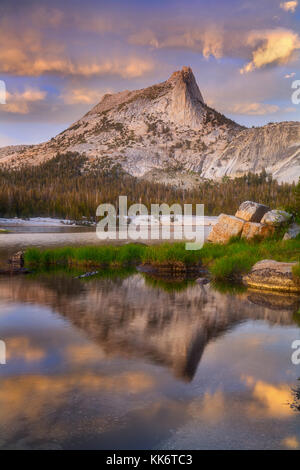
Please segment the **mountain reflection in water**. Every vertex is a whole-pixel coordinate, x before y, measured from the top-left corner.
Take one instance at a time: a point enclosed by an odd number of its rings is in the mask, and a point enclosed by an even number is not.
[[[236,295],[220,293],[209,285],[187,284],[185,289],[165,289],[153,286],[142,274],[134,274],[124,278],[80,280],[66,276],[42,274],[38,277],[1,278],[0,286],[0,335],[7,343],[7,366],[0,368],[1,379],[0,402],[1,410],[5,409],[0,438],[4,448],[16,447],[35,448],[44,447],[123,448],[149,448],[164,444],[172,448],[180,448],[183,443],[189,448],[211,448],[209,437],[200,436],[206,426],[214,426],[220,419],[232,426],[231,418],[223,400],[230,402],[234,396],[232,415],[237,413],[237,403],[243,404],[239,412],[244,432],[252,434],[248,446],[254,445],[249,414],[258,414],[261,422],[270,413],[273,420],[278,416],[282,426],[287,418],[294,427],[293,412],[287,404],[291,396],[291,387],[296,379],[297,371],[290,361],[290,340],[299,337],[295,316],[300,305],[299,297],[269,294],[249,290]],[[300,438],[294,429],[291,435],[283,436],[284,430],[277,427],[278,437],[272,437],[269,446],[289,447],[288,442],[300,442]],[[202,423],[202,431],[182,430],[182,425],[189,423],[193,415],[199,415],[198,426]],[[214,447],[231,447],[225,439],[221,444],[216,430]],[[172,430],[177,429],[178,438],[171,439]],[[44,436],[41,427],[53,428]],[[26,409],[26,400],[31,403],[30,410]],[[80,409],[83,416],[76,416]],[[47,434],[51,442],[45,442]]]

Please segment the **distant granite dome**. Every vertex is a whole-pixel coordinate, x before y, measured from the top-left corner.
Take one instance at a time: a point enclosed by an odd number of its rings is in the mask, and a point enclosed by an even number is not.
[[[88,159],[87,167],[105,165],[106,170],[118,163],[127,172],[132,175],[183,187],[199,183],[200,178],[218,179],[226,175],[230,177],[239,176],[249,172],[259,173],[264,169],[280,181],[297,181],[300,176],[300,122],[287,122],[267,125],[261,128],[246,129],[207,106],[190,67],[183,67],[180,71],[176,71],[164,82],[139,90],[122,92],[104,95],[101,101],[84,116],[63,132],[44,144],[29,146],[13,146],[0,149],[0,163],[8,163],[16,167],[22,162],[34,165],[51,158],[58,153],[75,152],[86,155]]]

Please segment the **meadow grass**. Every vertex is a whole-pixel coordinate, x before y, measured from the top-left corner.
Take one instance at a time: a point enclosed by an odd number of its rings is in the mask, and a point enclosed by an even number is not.
[[[185,249],[185,243],[165,243],[158,245],[147,246],[140,244],[130,244],[119,246],[106,245],[94,246],[65,247],[49,249],[29,248],[25,253],[25,263],[27,267],[47,267],[54,266],[79,267],[117,267],[136,266],[140,264],[149,264],[155,267],[164,266],[185,267],[202,265],[210,270],[212,277],[215,281],[230,281],[239,279],[242,274],[249,272],[253,265],[257,262],[264,259],[272,259],[278,261],[300,261],[300,239],[283,241],[282,240],[270,239],[262,241],[248,241],[240,239],[232,239],[227,245],[212,244],[206,243],[201,250],[189,251]],[[294,276],[300,277],[300,263],[293,270]]]
[[[294,266],[292,270],[294,279],[298,282],[296,283],[300,283],[300,262]]]
[[[68,247],[63,247],[48,249],[31,248],[25,251],[25,262],[26,266],[37,267],[44,267],[57,265],[70,267],[75,266],[94,267],[127,266],[139,264],[141,261],[141,257],[145,247],[142,245],[129,244],[131,245],[115,246],[110,245],[102,246],[90,246]]]
[[[200,257],[204,265],[208,266],[213,278],[217,281],[232,280],[238,279],[242,275],[250,271],[252,267],[255,263],[264,259],[272,259],[276,261],[300,261],[300,240],[298,239],[284,241],[273,239],[269,239],[262,241],[248,241],[241,239],[233,239],[227,245],[205,244],[199,252]]]
[[[197,265],[200,260],[199,251],[185,250],[185,243],[180,243],[164,243],[159,245],[147,246],[143,253],[142,257],[142,261],[144,264],[161,265],[169,265],[188,266]]]

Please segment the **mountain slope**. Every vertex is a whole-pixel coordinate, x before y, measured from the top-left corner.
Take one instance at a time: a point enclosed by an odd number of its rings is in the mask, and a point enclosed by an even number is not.
[[[69,151],[84,154],[89,158],[89,165],[109,165],[120,164],[125,171],[135,176],[162,181],[173,184],[192,184],[198,177],[207,178],[219,178],[225,175],[234,176],[250,171],[259,172],[264,168],[278,178],[285,181],[296,179],[300,176],[300,123],[282,123],[247,130],[206,105],[190,68],[184,66],[181,71],[174,72],[167,81],[141,90],[108,94],[90,111],[78,121],[56,137],[43,144],[32,146],[7,147],[0,150],[0,163],[8,163],[13,166],[17,166],[21,163],[36,164],[51,158],[59,152],[63,153]]]

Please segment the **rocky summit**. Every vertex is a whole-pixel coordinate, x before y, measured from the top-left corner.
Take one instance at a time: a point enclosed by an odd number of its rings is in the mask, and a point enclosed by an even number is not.
[[[27,146],[11,146],[0,149],[0,165],[9,164],[12,168],[23,163],[35,165],[53,157],[58,153],[76,152],[87,156],[86,170],[95,166],[108,169],[116,165],[121,166],[123,170],[131,175],[174,185],[189,186],[197,183],[203,179],[217,179],[225,176],[232,177],[240,176],[248,172],[259,173],[264,169],[279,181],[296,182],[300,176],[300,122],[286,122],[267,125],[261,128],[246,129],[208,106],[197,84],[191,68],[183,67],[181,71],[174,72],[168,80],[144,89],[104,95],[101,101],[83,117],[57,136],[43,144]]]

